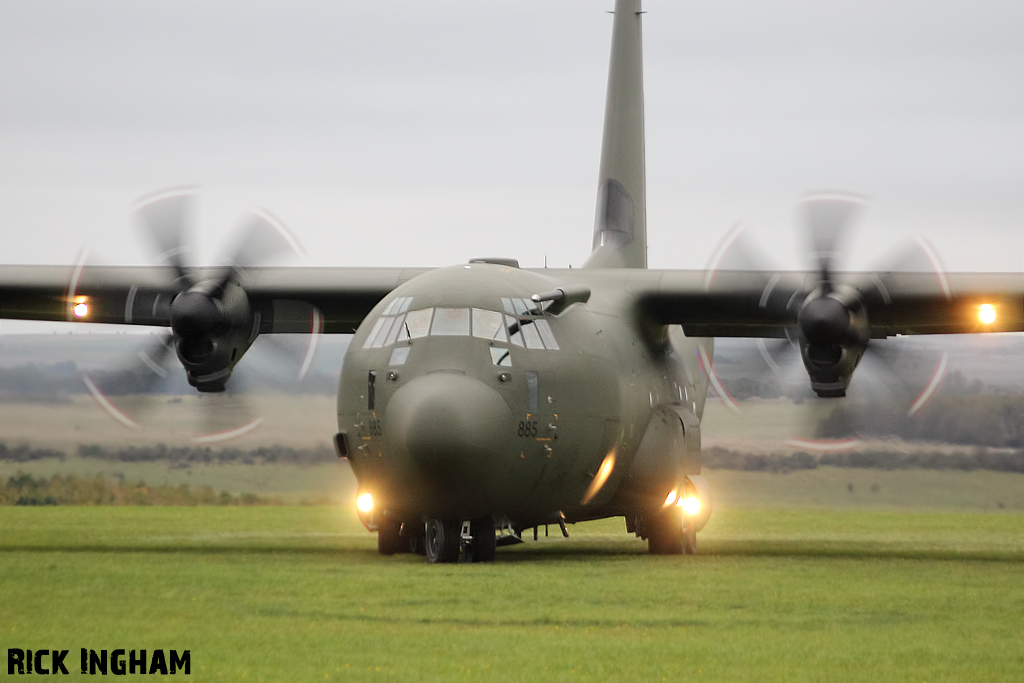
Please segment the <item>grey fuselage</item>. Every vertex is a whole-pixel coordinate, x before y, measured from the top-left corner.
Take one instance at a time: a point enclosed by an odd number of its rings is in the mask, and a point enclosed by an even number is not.
[[[520,529],[565,519],[573,521],[636,513],[659,508],[684,474],[699,474],[699,424],[708,385],[699,354],[710,358],[711,340],[687,340],[678,327],[653,326],[639,316],[620,280],[606,281],[574,270],[572,280],[587,282],[593,291],[588,301],[573,304],[556,314],[522,311],[532,295],[566,285],[564,278],[502,265],[475,263],[430,271],[396,288],[375,307],[356,332],[344,360],[338,399],[338,421],[360,489],[371,493],[388,516],[407,524],[430,518],[464,520],[488,516]],[[431,317],[428,334],[423,319]]]

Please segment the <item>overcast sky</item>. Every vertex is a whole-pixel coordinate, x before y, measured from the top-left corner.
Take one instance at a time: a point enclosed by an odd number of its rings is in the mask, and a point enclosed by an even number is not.
[[[87,246],[95,263],[147,263],[152,258],[129,225],[127,209],[136,197],[168,185],[199,184],[205,189],[198,230],[200,260],[213,261],[243,208],[264,205],[292,226],[315,265],[441,266],[483,255],[516,256],[525,266],[582,264],[590,248],[611,22],[611,0],[352,1],[0,1],[0,263],[69,263]],[[644,18],[650,266],[700,269],[721,237],[740,219],[781,265],[802,266],[793,205],[808,189],[839,188],[867,195],[872,203],[852,241],[847,266],[868,268],[916,234],[931,240],[951,270],[1022,270],[1024,256],[1024,4],[1008,0],[882,1],[649,0]]]

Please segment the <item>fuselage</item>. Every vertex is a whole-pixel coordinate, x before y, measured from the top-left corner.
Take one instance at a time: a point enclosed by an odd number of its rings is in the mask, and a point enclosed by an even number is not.
[[[399,286],[378,304],[358,329],[346,355],[339,387],[338,422],[360,489],[371,493],[390,516],[409,523],[431,518],[458,520],[492,517],[519,529],[545,523],[606,517],[661,504],[684,468],[699,473],[699,434],[679,435],[696,429],[708,388],[701,366],[699,344],[710,354],[710,340],[687,340],[679,329],[647,325],[622,287],[594,279],[590,298],[554,313],[531,300],[532,295],[566,285],[564,278],[502,265],[474,263],[431,271]]]

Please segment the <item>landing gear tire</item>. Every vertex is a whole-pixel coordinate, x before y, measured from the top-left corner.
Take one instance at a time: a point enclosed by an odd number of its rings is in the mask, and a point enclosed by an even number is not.
[[[470,534],[472,538],[467,547],[466,558],[469,562],[491,562],[495,560],[496,546],[496,540],[494,523],[491,516],[470,521]]]
[[[378,550],[379,554],[387,556],[402,552],[405,548],[405,540],[401,535],[401,528],[400,523],[389,521],[380,525],[378,529]]]
[[[461,538],[461,526],[460,522],[431,519],[426,522],[425,539],[425,546],[427,559],[431,563],[452,563],[458,560]]]
[[[674,505],[665,510],[652,514],[644,519],[644,523],[649,545],[649,553],[656,555],[676,555],[684,553],[684,532],[682,526],[682,510]]]
[[[697,542],[696,531],[690,528],[683,531],[683,552],[688,555],[696,554],[697,550]]]
[[[402,535],[407,544],[407,552],[423,556],[426,554],[425,547],[425,531],[423,525],[402,524]]]

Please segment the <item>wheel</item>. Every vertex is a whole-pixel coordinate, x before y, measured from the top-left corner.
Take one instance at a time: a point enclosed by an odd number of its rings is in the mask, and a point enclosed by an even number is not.
[[[461,536],[461,527],[460,522],[431,519],[426,522],[425,545],[427,558],[430,563],[452,563],[458,560]]]
[[[649,553],[657,555],[675,555],[683,553],[684,547],[681,509],[675,506],[671,506],[665,510],[647,516],[644,520],[644,526],[648,537]]]
[[[696,532],[691,528],[683,531],[683,552],[688,555],[696,554],[697,550],[697,541]]]
[[[401,533],[403,538],[407,544],[407,552],[420,555],[425,555],[425,533],[423,524],[403,524],[401,528]]]
[[[391,521],[386,521],[378,527],[378,550],[379,554],[389,556],[403,551],[405,546],[405,542],[401,535],[400,531],[401,527],[397,522]]]
[[[496,540],[494,523],[492,517],[486,517],[470,521],[470,532],[472,539],[467,549],[467,559],[471,562],[491,562],[495,560],[496,546]]]

